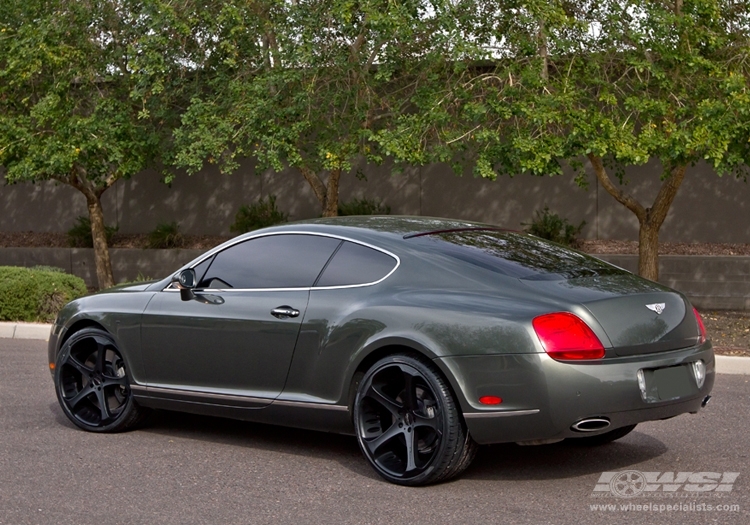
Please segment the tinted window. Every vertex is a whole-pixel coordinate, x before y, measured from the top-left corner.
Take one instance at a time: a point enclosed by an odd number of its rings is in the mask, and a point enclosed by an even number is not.
[[[627,273],[625,271],[600,260],[561,246],[529,235],[491,230],[466,230],[464,231],[440,232],[412,238],[410,242],[418,243],[427,249],[510,277],[533,280],[551,280]]]
[[[315,287],[365,284],[375,282],[383,278],[391,272],[397,263],[394,258],[382,252],[357,244],[349,242],[344,242],[324,271]]]
[[[196,278],[199,285],[203,281],[203,277],[210,265],[214,258],[214,256],[211,256],[193,267],[196,274]]]
[[[322,269],[341,241],[333,238],[305,235],[291,234],[268,236],[249,240],[228,248],[217,254],[201,283],[201,287],[224,288],[288,288],[312,286]]]

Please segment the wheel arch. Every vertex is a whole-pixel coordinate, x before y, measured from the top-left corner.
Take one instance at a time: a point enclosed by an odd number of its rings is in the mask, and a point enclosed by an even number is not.
[[[58,352],[69,338],[82,329],[91,327],[100,329],[108,333],[112,336],[111,332],[98,322],[88,318],[82,319],[75,322],[68,328],[60,339],[57,350]]]
[[[59,353],[69,338],[81,330],[90,327],[98,328],[103,330],[109,332],[106,328],[99,323],[89,318],[83,318],[75,321],[61,331],[59,335],[55,335],[54,330],[51,335],[48,345],[47,354],[52,372],[52,366],[56,363]]]
[[[368,369],[378,361],[389,356],[399,354],[410,355],[425,361],[433,366],[446,382],[456,402],[463,422],[463,414],[466,403],[463,393],[459,387],[459,383],[450,370],[441,364],[440,359],[436,359],[437,355],[432,349],[417,341],[405,338],[390,338],[371,345],[358,354],[359,358],[348,378],[348,391],[346,401],[349,412],[352,417],[354,412],[353,408],[358,384]]]
[[[108,325],[90,317],[86,317],[75,320],[62,334],[57,344],[55,349],[49,349],[49,355],[50,363],[55,363],[60,353],[67,341],[76,334],[87,328],[92,328],[100,330],[108,335],[114,342],[127,366],[132,375],[135,371],[134,365],[139,363],[133,361],[138,356],[133,356],[124,346],[117,332],[107,327]],[[137,384],[138,380],[131,375],[133,382]]]

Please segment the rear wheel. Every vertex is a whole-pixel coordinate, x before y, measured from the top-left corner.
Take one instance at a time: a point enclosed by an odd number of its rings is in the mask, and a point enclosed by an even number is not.
[[[592,436],[577,438],[571,438],[566,440],[573,444],[584,446],[597,446],[606,444],[621,438],[630,433],[637,425],[628,425],[630,426],[621,427],[606,433]]]
[[[391,482],[403,485],[423,485],[446,480],[460,473],[468,467],[476,452],[476,444],[467,433],[460,413],[446,382],[432,365],[425,361],[408,355],[393,355],[380,360],[369,369],[359,383],[354,405],[354,421],[359,444],[365,456],[379,475]]]
[[[146,415],[146,410],[135,403],[130,387],[127,368],[120,352],[111,336],[106,331],[95,328],[85,328],[74,334],[66,341],[58,356],[55,368],[54,382],[59,403],[66,416],[76,425],[85,430],[95,432],[116,432],[126,430],[133,427],[142,421]]]

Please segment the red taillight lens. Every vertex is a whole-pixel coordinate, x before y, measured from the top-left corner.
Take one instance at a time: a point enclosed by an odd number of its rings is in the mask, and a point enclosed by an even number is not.
[[[707,337],[706,332],[705,326],[699,313],[695,307],[693,307],[693,311],[697,322],[700,334],[700,344],[704,343]]]
[[[547,354],[554,359],[565,360],[600,359],[604,357],[605,351],[601,342],[585,322],[575,315],[567,312],[558,312],[540,316],[533,319],[532,324]]]

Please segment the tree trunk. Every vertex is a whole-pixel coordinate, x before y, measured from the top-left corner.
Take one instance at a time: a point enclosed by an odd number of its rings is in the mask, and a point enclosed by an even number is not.
[[[327,184],[327,194],[323,209],[323,217],[334,217],[338,216],[339,192],[340,170],[334,170],[329,173]]]
[[[115,285],[107,241],[103,210],[100,199],[100,195],[87,192],[86,197],[88,206],[94,249],[95,265],[98,284],[100,289],[110,288]]]
[[[320,202],[323,217],[334,217],[338,215],[338,203],[339,183],[341,174],[341,170],[334,170],[329,173],[327,184],[324,184],[319,175],[307,168],[304,167],[299,169],[310,185],[316,197]]]
[[[658,229],[648,224],[640,223],[639,228],[639,257],[638,274],[644,277],[655,281],[658,280]]]
[[[545,22],[544,20],[540,20],[537,36],[538,44],[538,49],[539,55],[542,59],[542,63],[541,76],[543,80],[547,81],[549,77],[549,55],[546,31]]]
[[[654,281],[658,281],[658,239],[659,231],[671,207],[672,203],[683,180],[687,166],[683,165],[670,166],[652,206],[647,208],[641,204],[632,196],[624,192],[613,183],[604,166],[601,158],[593,154],[589,154],[588,157],[597,178],[607,192],[636,215],[639,222],[639,275]]]

